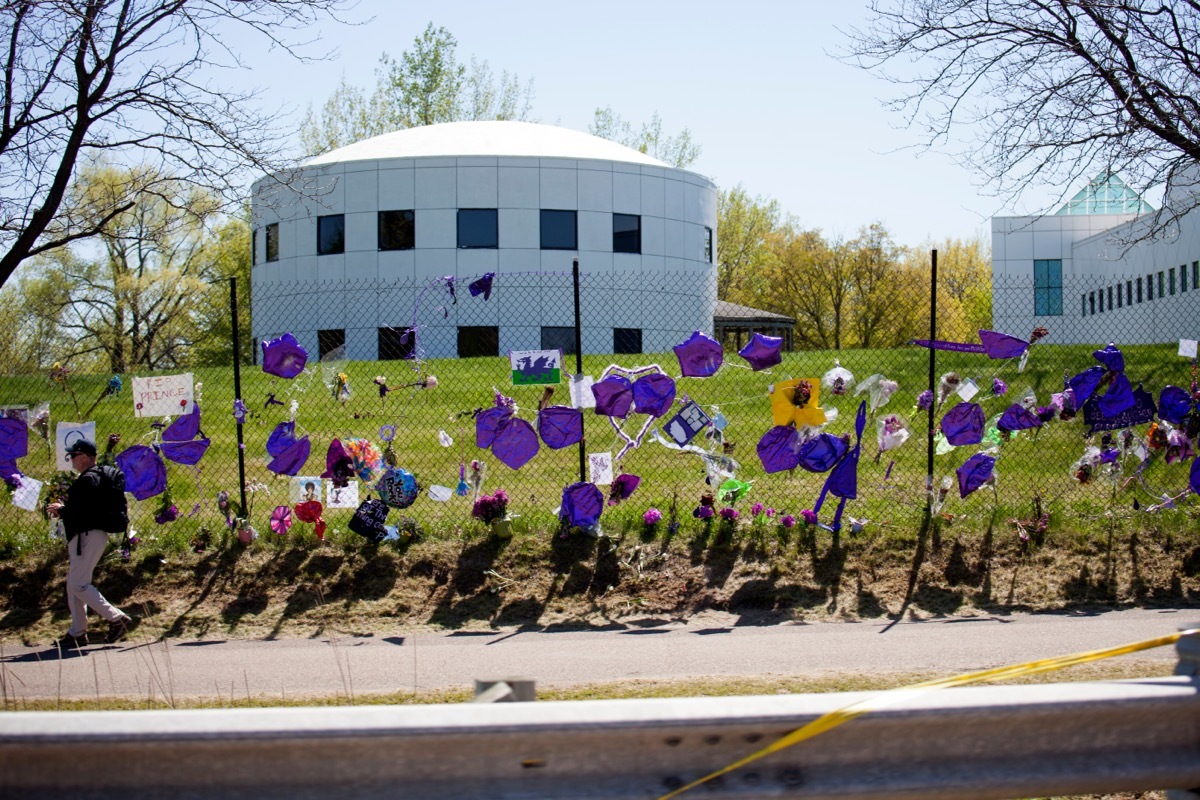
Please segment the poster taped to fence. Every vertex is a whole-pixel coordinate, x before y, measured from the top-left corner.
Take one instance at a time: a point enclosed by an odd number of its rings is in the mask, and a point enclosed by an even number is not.
[[[189,414],[193,411],[193,374],[189,372],[176,375],[159,376],[144,378],[132,377],[132,389],[135,417],[175,416]]]
[[[23,475],[19,479],[19,485],[12,493],[12,505],[24,510],[37,511],[38,501],[43,483],[31,477]]]
[[[357,509],[360,503],[359,498],[359,481],[350,481],[346,487],[336,487],[330,480],[326,485],[326,500],[325,507],[331,509],[342,508]]]
[[[526,385],[558,385],[561,381],[561,350],[523,350],[525,351],[510,351],[510,361],[513,384],[517,386]]]
[[[1187,358],[1197,358],[1198,344],[1198,340],[1180,339],[1179,346],[1178,355]]]
[[[602,453],[592,453],[588,454],[589,473],[590,481],[598,486],[611,485],[614,478],[614,472],[613,461],[611,451]]]
[[[572,407],[578,409],[595,408],[595,396],[591,389],[594,383],[594,377],[586,375],[571,375],[569,387]]]
[[[289,487],[289,499],[292,504],[313,501],[321,502],[323,481],[319,476],[297,476],[292,478]]]
[[[83,423],[76,423],[60,422],[56,423],[55,443],[56,465],[59,471],[71,471],[73,468],[70,460],[66,455],[66,449],[79,439],[87,439],[95,443],[96,437],[96,426],[95,421]]]

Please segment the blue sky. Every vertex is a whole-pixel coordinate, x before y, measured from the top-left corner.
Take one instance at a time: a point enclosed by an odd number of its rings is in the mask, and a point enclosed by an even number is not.
[[[298,122],[308,104],[319,107],[342,78],[366,88],[374,85],[374,69],[382,51],[398,57],[430,21],[453,32],[461,61],[473,56],[487,60],[495,73],[506,70],[534,80],[534,114],[540,121],[585,131],[597,107],[609,106],[636,126],[658,112],[668,133],[688,128],[703,150],[692,168],[727,188],[741,183],[749,193],[773,198],[804,227],[819,228],[829,237],[852,237],[859,227],[878,220],[903,244],[916,245],[946,237],[987,236],[994,213],[1034,213],[1054,199],[1050,192],[1022,197],[1020,208],[1004,207],[973,174],[955,164],[948,153],[914,150],[920,133],[902,129],[900,117],[881,106],[893,88],[881,79],[840,62],[828,54],[846,44],[841,30],[866,18],[863,2],[643,2],[572,3],[519,0],[506,4],[466,0],[437,4],[364,0],[352,17],[374,21],[356,27],[331,27],[322,31],[323,43],[340,51],[332,61],[302,66],[278,54],[262,53],[249,59],[255,68],[246,82],[262,89],[267,100],[288,102]]]

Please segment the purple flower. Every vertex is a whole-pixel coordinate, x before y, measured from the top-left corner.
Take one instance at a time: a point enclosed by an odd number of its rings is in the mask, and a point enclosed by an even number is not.
[[[927,410],[932,407],[934,397],[932,391],[927,389],[920,393],[917,398],[916,407],[920,410]]]
[[[739,512],[734,507],[722,507],[719,513],[724,520],[731,521],[737,520],[739,516]]]
[[[776,513],[775,509],[771,507],[767,507],[764,512],[767,519],[770,519],[774,517]]]
[[[662,512],[656,508],[650,507],[643,515],[643,520],[646,525],[652,526],[657,524],[662,518]]]
[[[1057,413],[1056,409],[1052,406],[1044,406],[1037,409],[1036,414],[1043,423],[1051,422],[1056,417]]]
[[[751,512],[752,516],[757,516],[763,513],[765,509],[764,505],[760,502],[756,502],[751,508]]]
[[[168,507],[163,509],[156,514],[154,520],[159,524],[165,524],[174,521],[178,516],[178,510],[176,505],[173,504]]]
[[[702,505],[693,510],[693,516],[699,519],[710,519],[714,516],[714,512],[712,506],[706,505]]]
[[[1004,381],[997,377],[993,379],[992,390],[993,395],[997,396],[1001,396],[1007,393],[1008,387]]]
[[[784,514],[780,519],[780,525],[785,529],[790,529],[794,527],[796,521],[794,516],[790,514]]]
[[[812,525],[817,523],[818,519],[818,515],[810,509],[804,509],[800,514],[806,525]]]

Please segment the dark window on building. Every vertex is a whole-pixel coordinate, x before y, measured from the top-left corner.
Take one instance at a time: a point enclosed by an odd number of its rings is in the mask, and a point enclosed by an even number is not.
[[[1114,307],[1113,300],[1113,287],[1109,286],[1107,289],[1107,306],[1110,312]]]
[[[1140,276],[1137,280],[1137,303],[1143,303],[1143,280]]]
[[[494,357],[499,355],[499,345],[498,326],[459,326],[457,330],[457,353],[459,358],[488,357]]]
[[[393,210],[378,212],[378,250],[385,251],[413,249],[415,245],[415,216],[413,210]]]
[[[711,228],[705,227],[705,235],[703,256],[706,263],[713,263],[713,232]]]
[[[341,254],[345,252],[345,219],[343,214],[319,216],[317,228],[317,255]]]
[[[1151,302],[1154,298],[1153,277],[1153,272],[1146,277],[1146,300]]]
[[[415,345],[415,337],[412,329],[407,327],[379,327],[378,332],[378,360],[394,360],[411,359],[414,353]]]
[[[1129,306],[1133,305],[1133,282],[1131,279],[1126,281],[1126,302],[1125,304]]]
[[[1200,261],[1194,261],[1192,265],[1192,284],[1193,290],[1200,289]]]
[[[1187,264],[1180,266],[1180,293],[1186,293],[1188,289],[1188,285]]]
[[[460,209],[457,213],[457,243],[459,248],[498,248],[498,221],[496,209]]]
[[[1157,277],[1158,277],[1157,288],[1157,295],[1161,300],[1165,295],[1165,286],[1164,273],[1159,270]]]
[[[1176,291],[1175,268],[1171,267],[1168,271],[1168,292],[1170,296],[1174,296]]]
[[[318,331],[318,350],[319,358],[323,358],[333,352],[341,348],[344,353],[345,339],[345,329],[328,329]]]
[[[1124,300],[1123,295],[1124,294],[1122,285],[1118,283],[1116,287],[1116,306],[1118,309],[1122,308],[1124,304],[1123,301]]]
[[[559,349],[564,356],[575,353],[575,333],[573,327],[542,326],[540,343],[541,349]]]
[[[1103,288],[1098,291],[1098,313],[1103,313],[1105,308],[1105,301],[1104,290]]]
[[[273,223],[266,226],[265,230],[266,234],[266,262],[273,262],[279,260],[279,223]]]
[[[1062,315],[1062,263],[1060,259],[1051,260],[1034,260],[1035,315],[1044,316],[1057,316]]]
[[[640,215],[613,214],[613,252],[620,253],[640,253],[641,244],[640,233]]]
[[[1089,302],[1090,314],[1093,315],[1097,313],[1096,310],[1095,293],[1094,291],[1089,293]]]
[[[577,250],[577,212],[572,210],[548,210],[542,209],[540,213],[540,246],[542,250]]]
[[[257,263],[257,230],[252,230],[251,253],[251,262],[254,267]]]
[[[1087,297],[1086,293],[1081,294],[1081,316],[1086,318],[1087,314]]]
[[[630,328],[613,328],[613,354],[642,354],[642,330]]]

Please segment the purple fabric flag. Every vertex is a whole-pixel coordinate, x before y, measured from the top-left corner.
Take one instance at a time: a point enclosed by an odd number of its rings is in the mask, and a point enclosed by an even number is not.
[[[737,354],[748,362],[753,371],[759,371],[781,363],[781,350],[783,341],[782,337],[767,336],[756,332],[742,349]]]
[[[1067,380],[1068,387],[1072,390],[1076,409],[1081,409],[1087,401],[1096,390],[1107,371],[1103,366],[1093,366]]]
[[[910,343],[923,347],[931,349],[956,352],[975,353],[987,353],[986,348],[981,344],[963,343],[941,340],[915,339]]]
[[[660,373],[653,373],[639,378],[633,383],[632,391],[635,413],[648,414],[653,417],[661,417],[672,407],[676,394],[675,382],[667,375]]]
[[[992,359],[1005,359],[1019,357],[1030,347],[1030,343],[1022,339],[1008,334],[987,330],[979,330],[978,333],[986,354]]]
[[[391,508],[402,509],[409,507],[419,495],[420,491],[419,483],[413,474],[399,467],[389,467],[376,484],[376,490],[385,504]]]
[[[166,467],[160,455],[147,445],[131,445],[116,456],[117,465],[126,478],[126,491],[130,493],[138,500],[144,500],[162,493],[166,488]]]
[[[723,354],[721,346],[715,339],[697,330],[685,341],[677,345],[673,349],[678,359],[683,377],[710,377],[718,371],[723,362]]]
[[[983,433],[986,422],[982,408],[978,404],[962,402],[956,405],[945,414],[940,424],[942,432],[946,437],[948,443],[955,446],[960,446],[980,443],[983,437]]]
[[[472,297],[478,296],[482,294],[485,301],[489,300],[495,273],[489,272],[468,285],[469,292]]]
[[[833,468],[827,481],[830,493],[845,499],[855,499],[857,495],[857,471],[861,453],[861,439],[866,421],[866,401],[864,400],[860,405],[855,424],[856,438],[855,445]]]
[[[201,412],[198,403],[193,403],[193,409],[191,413],[177,417],[161,434],[162,440],[166,442],[183,442],[193,439],[200,431]]]
[[[1133,407],[1135,403],[1132,387],[1128,378],[1122,373],[1118,373],[1105,393],[1098,401],[1099,409],[1103,418],[1111,418]]]
[[[294,378],[302,372],[306,364],[308,355],[306,350],[300,345],[291,333],[285,333],[278,338],[261,343],[263,354],[262,370],[266,373],[287,379]]]
[[[629,498],[634,492],[640,484],[641,478],[636,475],[623,473],[615,477],[610,487],[608,505],[615,505]]]
[[[1021,405],[1014,403],[1003,412],[996,426],[999,430],[1008,432],[1041,427],[1042,421],[1038,416]]]
[[[282,452],[295,443],[294,429],[295,425],[294,421],[286,421],[278,424],[273,430],[269,436],[266,445],[267,453],[273,457],[279,456]]]
[[[210,445],[211,441],[208,437],[194,440],[181,442],[167,441],[163,442],[159,445],[163,456],[167,459],[175,463],[186,466],[196,465]]]
[[[1158,408],[1158,413],[1160,418],[1173,424],[1178,425],[1182,424],[1190,412],[1192,405],[1191,397],[1184,389],[1171,385],[1167,385],[1161,390]]]
[[[331,479],[335,488],[343,488],[347,486],[350,478],[355,475],[353,460],[342,444],[339,439],[333,439],[328,448],[326,458],[326,469],[319,477]]]
[[[563,491],[560,514],[560,518],[565,520],[570,527],[590,528],[595,526],[598,522],[604,506],[604,498],[600,489],[592,483],[578,482],[566,487]]]
[[[627,378],[616,375],[610,375],[592,385],[592,391],[596,402],[595,409],[597,414],[613,417],[623,418],[627,416],[633,402],[632,384]]]
[[[539,412],[536,419],[537,430],[543,442],[550,448],[556,450],[578,443],[582,440],[584,427],[582,410],[564,406],[547,406]]]
[[[515,471],[528,462],[539,450],[538,436],[531,425],[523,419],[511,416],[497,431],[491,449],[492,453],[503,463]]]
[[[1123,373],[1125,369],[1125,365],[1123,356],[1121,352],[1114,344],[1111,343],[1104,348],[1093,352],[1093,356],[1104,365],[1107,369],[1117,373]]]
[[[822,432],[802,445],[798,454],[799,466],[809,472],[822,473],[829,470],[842,459],[848,451],[848,443],[840,437],[828,433]]]
[[[983,453],[975,453],[956,470],[960,493],[960,498],[964,498],[982,486],[991,477],[996,459]]]
[[[512,410],[506,407],[494,406],[479,413],[476,418],[476,443],[479,448],[487,449],[491,447],[499,430],[512,416]]]
[[[757,446],[757,452],[765,472],[769,474],[791,470],[799,464],[799,457],[800,439],[798,431],[790,426],[774,426],[764,434]]]
[[[23,457],[28,454],[28,432],[26,423],[19,419],[11,417],[1,417],[0,422],[0,459],[13,460]]]
[[[267,466],[269,470],[277,474],[293,476],[297,475],[303,467],[309,457],[311,449],[311,444],[308,436],[303,436],[278,454]]]

